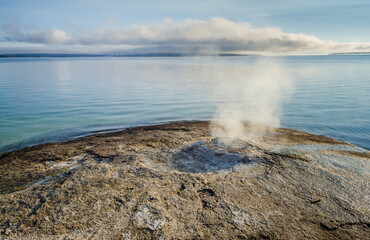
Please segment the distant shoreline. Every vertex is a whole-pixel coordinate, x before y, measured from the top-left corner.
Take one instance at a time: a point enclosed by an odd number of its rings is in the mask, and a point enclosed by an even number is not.
[[[370,55],[370,52],[349,52],[347,53],[331,53],[328,55]]]
[[[0,54],[0,58],[18,58],[22,57],[37,58],[60,57],[184,57],[207,56],[222,56],[229,57],[252,56],[260,56],[256,54],[243,54],[223,53],[212,55],[213,54],[206,55],[208,54],[200,55],[194,54],[172,53],[158,53],[136,54],[67,54],[45,53],[16,53],[14,54]]]
[[[0,54],[0,58],[56,58],[54,57],[63,58],[67,58],[90,57],[148,57],[216,57],[234,57],[257,56],[264,56],[259,54],[246,54],[228,53],[208,54],[204,54],[180,53],[147,53],[139,54],[141,53],[133,54],[70,54],[48,53],[6,53],[4,54]],[[370,55],[370,52],[352,52],[348,53],[336,53],[322,54],[322,56],[331,56],[335,55],[346,56],[346,55],[351,56],[366,56]],[[310,56],[312,55],[307,55],[301,54],[303,55],[282,55],[285,56]]]

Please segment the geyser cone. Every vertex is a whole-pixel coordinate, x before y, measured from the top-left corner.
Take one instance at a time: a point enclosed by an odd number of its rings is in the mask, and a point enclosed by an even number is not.
[[[263,150],[241,139],[229,139],[215,138],[200,141],[182,150],[175,158],[174,164],[177,169],[186,172],[214,172],[222,170],[229,170],[234,171],[241,169],[249,168],[260,159],[264,152]]]

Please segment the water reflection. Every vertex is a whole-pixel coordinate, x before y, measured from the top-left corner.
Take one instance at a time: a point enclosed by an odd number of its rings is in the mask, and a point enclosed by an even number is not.
[[[224,102],[239,101],[241,97],[248,89],[240,88],[241,82],[248,80],[253,64],[259,59],[255,57],[190,58],[97,58],[65,59],[0,59],[0,151],[4,151],[7,145],[23,142],[23,146],[27,144],[27,139],[36,138],[32,143],[54,140],[62,140],[72,136],[81,135],[97,130],[149,124],[175,120],[184,120],[211,119],[214,115],[217,104]],[[368,135],[370,131],[370,110],[368,104],[370,100],[370,70],[368,66],[370,57],[345,56],[309,56],[305,57],[285,57],[280,59],[289,70],[291,76],[296,83],[295,91],[290,99],[283,102],[283,112],[282,125],[334,137],[369,148]]]

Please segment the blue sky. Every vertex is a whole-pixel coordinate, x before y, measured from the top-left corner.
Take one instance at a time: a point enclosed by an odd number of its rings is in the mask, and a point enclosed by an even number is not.
[[[297,37],[285,34],[303,34],[309,36],[313,36],[322,41],[333,41],[341,45],[336,45],[329,49],[322,48],[329,42],[322,42],[319,48],[314,48],[311,43],[304,39],[305,43],[295,42],[293,46],[299,46],[299,51],[321,51],[346,50],[344,43],[364,43],[355,47],[351,45],[347,50],[368,50],[366,44],[370,42],[370,1],[360,0],[345,1],[341,0],[314,1],[270,0],[251,1],[233,0],[220,1],[216,0],[194,1],[159,0],[155,1],[142,0],[130,1],[107,0],[103,1],[91,0],[56,0],[52,1],[42,0],[0,0],[0,52],[7,48],[26,48],[45,49],[49,51],[56,49],[66,49],[66,46],[72,46],[76,49],[87,51],[91,45],[102,46],[102,49],[119,49],[137,47],[174,46],[173,42],[179,42],[179,39],[173,39],[174,31],[178,32],[178,28],[186,30],[190,27],[195,27],[200,23],[184,24],[186,19],[208,23],[213,18],[224,19],[228,22],[219,22],[222,26],[226,23],[230,24],[249,23],[253,29],[279,28],[281,32],[279,36],[275,34],[273,39],[264,39],[265,44],[275,42],[276,38],[288,38],[289,45]],[[169,19],[175,23],[169,26],[165,24],[172,32],[168,38],[160,41],[152,36],[144,41],[145,36],[132,29],[133,24],[147,26],[146,31],[150,31],[155,24],[163,23],[163,19]],[[256,48],[245,44],[240,44],[241,39],[234,40],[223,35],[216,42],[211,36],[212,46],[222,49],[257,51],[263,51],[264,47],[260,43]],[[282,49],[287,43],[279,43],[280,48],[266,49],[270,51],[295,51],[293,47]],[[112,33],[116,38],[115,42],[109,42],[100,36]],[[135,38],[128,40],[124,35],[134,32],[139,44],[134,43]],[[220,39],[237,42],[238,47],[225,46],[225,42]],[[189,42],[194,42],[193,38],[188,38],[188,34],[179,35],[189,40],[180,46],[189,46]],[[100,31],[99,40],[85,41],[88,37],[95,38],[97,29]],[[260,40],[249,39],[250,33],[245,33],[249,43],[253,42],[253,46]],[[203,46],[208,38],[202,38],[201,42],[196,42],[195,47]],[[161,34],[169,32],[161,27]],[[213,30],[217,32],[223,29],[217,27]],[[261,39],[254,35],[256,39]]]

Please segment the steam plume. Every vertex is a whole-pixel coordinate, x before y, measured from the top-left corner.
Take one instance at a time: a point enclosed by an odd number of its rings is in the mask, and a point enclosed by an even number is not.
[[[230,96],[228,101],[219,104],[211,125],[211,130],[213,137],[219,137],[231,140],[239,138],[251,141],[255,141],[262,136],[268,131],[276,127],[280,127],[280,120],[282,113],[282,103],[283,99],[289,96],[292,90],[292,82],[289,77],[288,70],[277,61],[267,60],[259,60],[252,66],[245,70],[240,80],[232,82],[226,81],[221,82],[219,88],[227,91]],[[253,124],[244,125],[245,120]],[[236,84],[233,86],[229,83]]]

